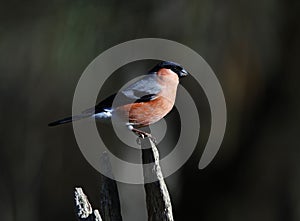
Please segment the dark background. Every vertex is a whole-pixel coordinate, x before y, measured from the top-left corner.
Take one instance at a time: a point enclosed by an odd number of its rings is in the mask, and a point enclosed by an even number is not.
[[[228,112],[227,130],[221,149],[211,164],[203,170],[197,170],[198,161],[209,132],[209,121],[204,119],[203,132],[199,146],[185,166],[166,180],[172,197],[175,220],[283,220],[300,220],[300,141],[299,136],[300,106],[298,85],[300,81],[298,65],[299,59],[299,18],[299,1],[267,0],[256,1],[184,0],[152,1],[106,1],[86,0],[22,1],[1,1],[0,14],[0,96],[1,101],[0,130],[0,220],[75,220],[73,196],[73,187],[82,186],[96,209],[99,201],[99,174],[87,163],[77,146],[71,125],[48,129],[47,124],[51,121],[71,113],[73,94],[78,80],[86,66],[99,54],[110,47],[128,40],[146,37],[166,38],[186,45],[199,53],[210,65],[215,72],[224,90]],[[123,217],[129,217],[145,209],[132,204],[133,198],[125,198],[122,202]],[[132,191],[139,186],[120,184],[124,188]],[[207,103],[203,102],[203,112],[207,114]],[[134,220],[145,220],[136,215]],[[199,88],[199,97],[204,95]]]

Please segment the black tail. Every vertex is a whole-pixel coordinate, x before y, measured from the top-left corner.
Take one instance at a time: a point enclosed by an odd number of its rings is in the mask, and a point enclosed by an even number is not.
[[[73,121],[79,120],[85,118],[92,116],[90,115],[76,115],[78,116],[68,117],[52,122],[47,125],[50,126],[55,126],[63,124],[72,122]]]

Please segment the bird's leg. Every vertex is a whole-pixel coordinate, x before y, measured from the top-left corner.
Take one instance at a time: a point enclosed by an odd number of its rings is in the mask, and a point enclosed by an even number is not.
[[[138,135],[140,136],[138,137],[141,137],[143,139],[146,137],[152,138],[152,135],[148,133],[141,130],[139,130],[135,128],[133,128],[132,131]]]
[[[128,129],[130,130],[139,136],[139,138],[145,139],[143,138],[148,137],[150,139],[156,144],[156,141],[155,136],[154,138],[151,134],[141,130],[135,128],[131,125],[128,125]],[[137,141],[138,144],[140,144],[140,141]]]

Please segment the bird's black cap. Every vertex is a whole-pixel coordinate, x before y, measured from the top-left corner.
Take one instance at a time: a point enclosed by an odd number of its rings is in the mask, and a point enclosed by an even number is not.
[[[169,69],[176,73],[177,74],[179,78],[185,77],[186,76],[190,74],[179,64],[171,61],[163,61],[159,63],[149,72],[156,72],[163,68]]]

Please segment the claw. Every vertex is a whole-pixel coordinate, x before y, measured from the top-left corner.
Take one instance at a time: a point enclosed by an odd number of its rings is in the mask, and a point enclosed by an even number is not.
[[[141,140],[139,139],[145,139],[143,138],[148,137],[156,146],[156,139],[150,134],[143,131],[139,130],[135,128],[130,129],[136,134],[138,135],[137,143],[140,145],[141,144]]]

